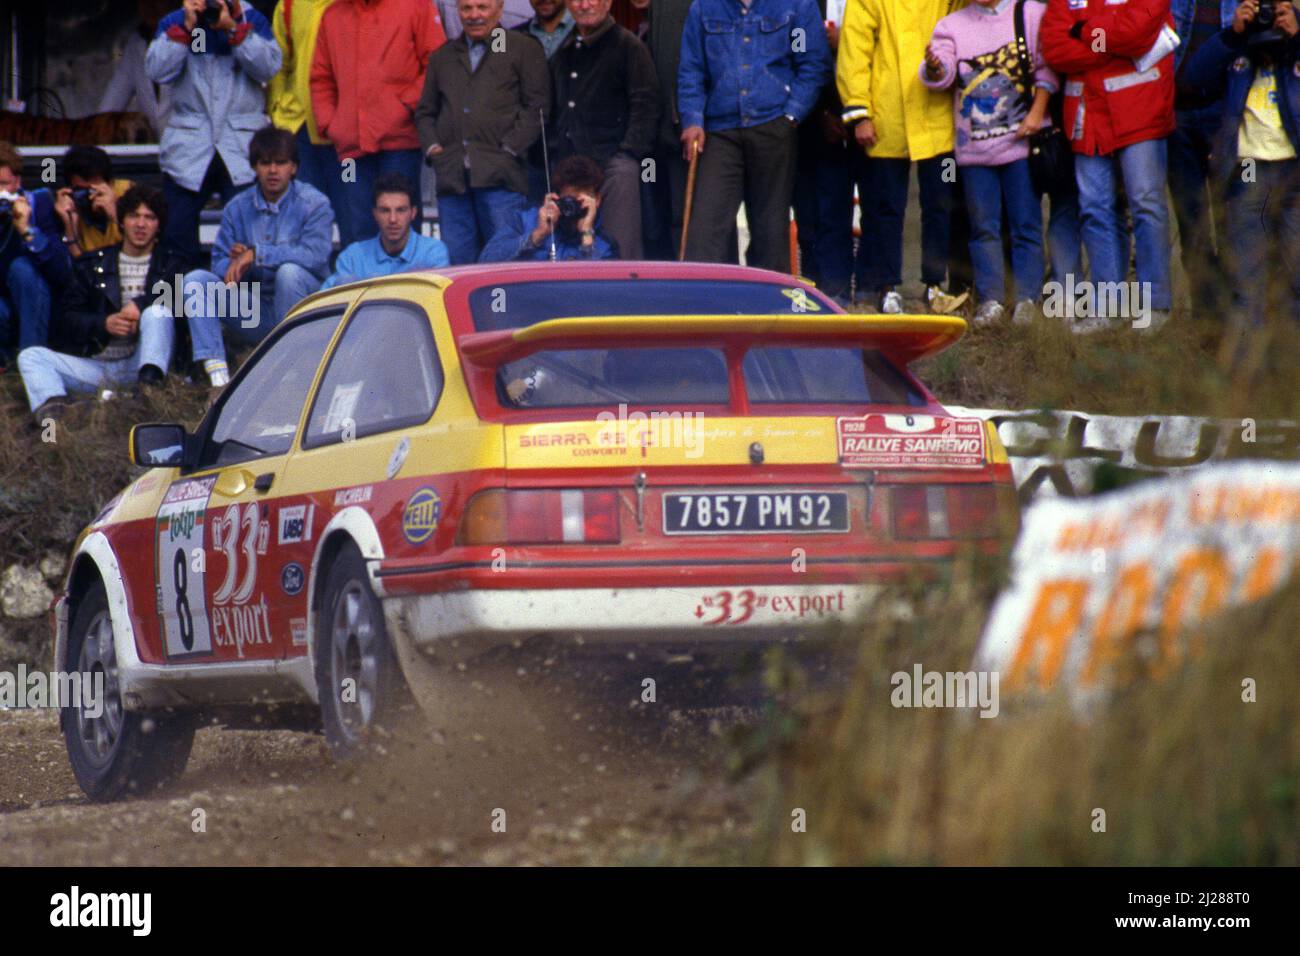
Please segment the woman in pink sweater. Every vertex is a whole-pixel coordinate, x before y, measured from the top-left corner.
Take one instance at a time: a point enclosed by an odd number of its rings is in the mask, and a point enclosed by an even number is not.
[[[956,153],[971,222],[972,235],[970,245],[976,293],[980,302],[974,317],[975,326],[991,325],[1002,318],[1005,289],[1002,238],[1002,209],[1005,204],[1012,241],[1012,262],[1015,284],[1013,321],[1023,325],[1032,319],[1041,292],[1044,269],[1041,202],[1031,180],[1028,159],[1028,138],[1050,121],[1047,116],[1048,99],[1058,86],[1057,76],[1044,64],[1038,46],[1038,33],[1045,6],[1024,0],[972,0],[971,4],[938,22],[919,72],[923,83],[933,89],[953,88]],[[1014,17],[1016,3],[1024,4],[1024,30],[1034,77],[1034,89],[1027,89],[1017,51]]]

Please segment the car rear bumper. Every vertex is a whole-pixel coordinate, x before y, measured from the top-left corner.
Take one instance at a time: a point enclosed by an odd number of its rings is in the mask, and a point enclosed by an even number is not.
[[[805,636],[828,624],[845,623],[861,617],[889,591],[885,584],[875,583],[722,587],[684,584],[674,587],[549,589],[487,589],[389,597],[383,601],[389,626],[407,635],[415,645],[428,651],[441,642],[465,639],[503,642],[548,635],[587,644],[660,643],[665,645],[760,641]]]

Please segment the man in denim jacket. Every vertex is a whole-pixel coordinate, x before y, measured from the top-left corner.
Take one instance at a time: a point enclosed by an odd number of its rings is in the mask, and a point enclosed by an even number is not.
[[[255,134],[250,145],[250,164],[256,172],[257,185],[239,194],[226,206],[212,253],[212,271],[195,270],[184,277],[184,302],[192,336],[194,362],[203,364],[212,386],[224,386],[228,372],[222,340],[223,323],[243,342],[260,342],[300,299],[318,290],[328,274],[335,215],[326,196],[314,187],[296,180],[298,147],[297,137],[283,129],[268,126]]]
[[[201,257],[198,228],[200,211],[214,192],[219,192],[224,203],[255,178],[246,158],[252,134],[267,124],[265,86],[280,69],[283,56],[264,15],[239,0],[222,0],[222,14],[211,30],[202,25],[204,0],[185,0],[181,9],[162,18],[146,54],[145,69],[151,81],[171,88],[171,112],[159,146],[165,198],[169,211],[166,239],[193,266]]]
[[[692,150],[699,152],[695,202],[688,234],[687,259],[717,263],[726,260],[728,235],[743,200],[751,237],[747,258],[748,264],[785,272],[790,270],[788,227],[796,157],[796,127],[811,111],[833,70],[825,29],[815,0],[695,0],[688,14],[683,35],[678,80],[678,101],[684,154],[689,162]]]

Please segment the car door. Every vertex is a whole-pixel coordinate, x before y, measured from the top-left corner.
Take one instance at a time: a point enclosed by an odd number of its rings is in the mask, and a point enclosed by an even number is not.
[[[285,654],[289,627],[274,559],[271,515],[282,493],[280,475],[300,423],[303,407],[343,312],[341,308],[308,315],[283,325],[244,367],[225,392],[199,435],[198,468],[170,485],[158,512],[155,572],[163,629],[163,646],[168,660],[188,658],[227,661],[273,658]]]

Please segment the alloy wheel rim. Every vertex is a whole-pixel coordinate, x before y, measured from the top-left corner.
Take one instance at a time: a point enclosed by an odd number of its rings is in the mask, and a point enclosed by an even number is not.
[[[355,741],[371,724],[375,707],[379,666],[377,631],[372,604],[359,581],[352,580],[345,586],[336,605],[331,632],[331,663],[332,691],[336,696],[342,730],[349,740]],[[350,687],[344,684],[348,679],[352,682]]]
[[[102,707],[98,716],[92,716],[87,709],[88,702],[84,697],[75,711],[77,732],[85,754],[96,767],[109,763],[122,730],[123,712],[111,619],[106,610],[100,612],[92,621],[82,642],[78,660],[77,677],[89,673],[93,682],[102,681]]]

